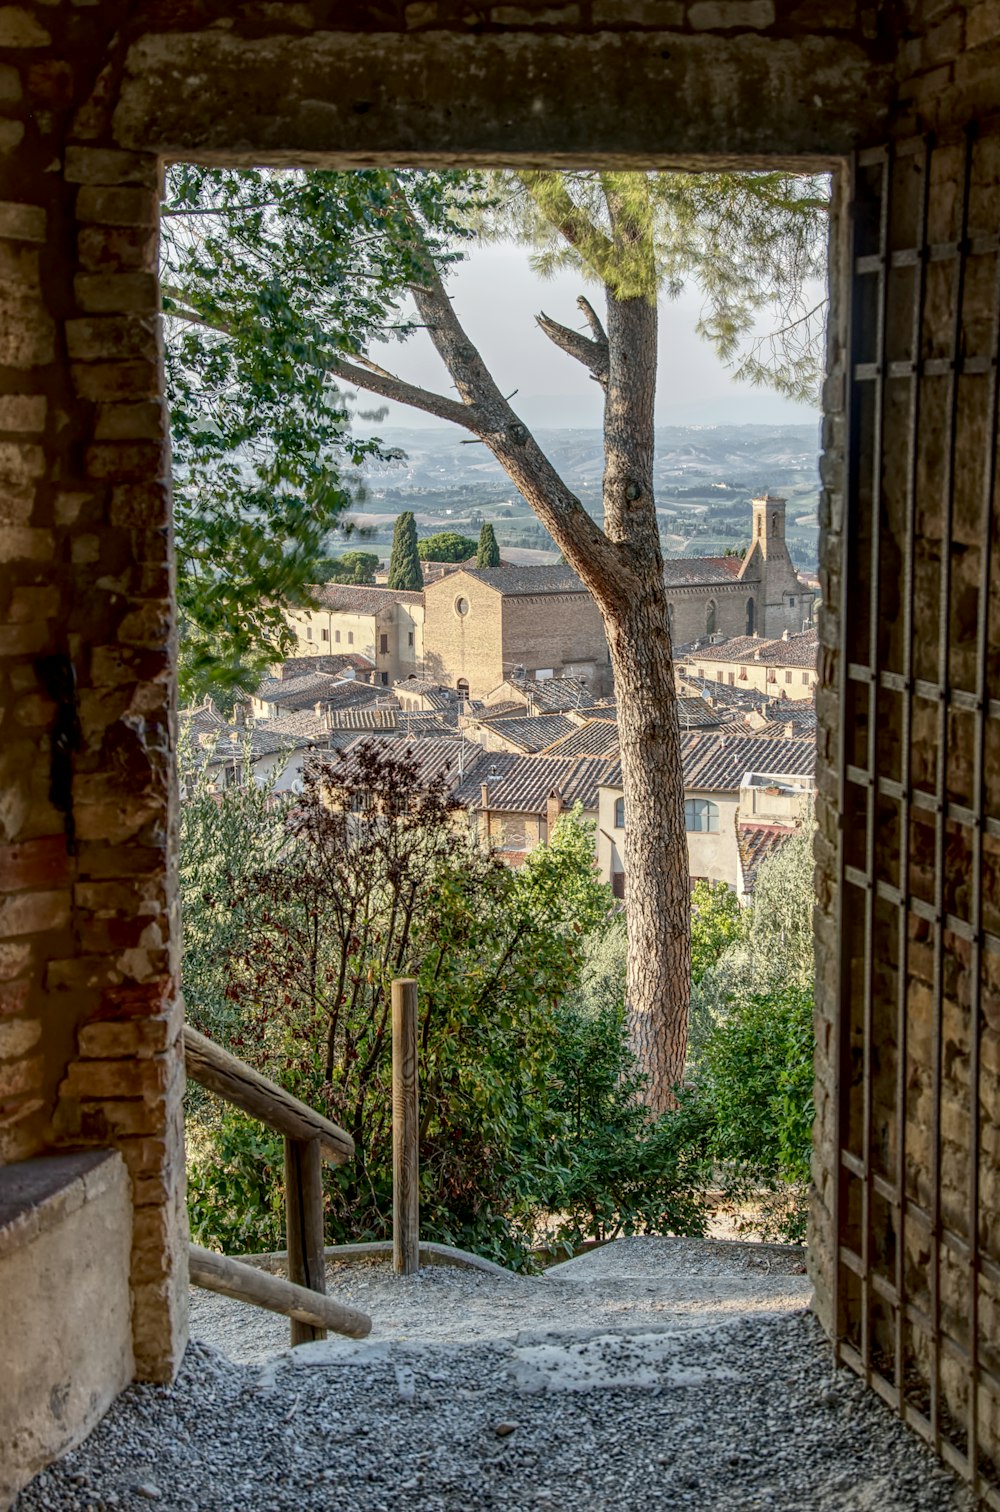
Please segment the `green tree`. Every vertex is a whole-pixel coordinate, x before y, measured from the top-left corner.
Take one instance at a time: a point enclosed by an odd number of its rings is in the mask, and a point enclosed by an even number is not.
[[[485,521],[482,526],[480,532],[476,557],[476,566],[480,568],[498,567],[501,561],[499,548],[496,539],[493,526],[489,521]]]
[[[419,553],[414,515],[411,511],[403,511],[397,518],[394,530],[387,585],[390,589],[421,590],[423,586],[423,576]]]
[[[690,984],[689,888],[676,696],[653,478],[658,299],[694,281],[706,296],[700,330],[741,375],[797,394],[814,391],[823,299],[809,307],[808,288],[824,261],[827,191],[822,181],[777,173],[707,174],[524,171],[496,176],[484,232],[533,244],[542,271],[568,266],[603,292],[605,320],[584,296],[578,301],[589,335],[539,315],[540,328],[568,355],[582,364],[605,392],[603,529],[568,487],[495,381],[446,293],[440,261],[428,245],[422,277],[412,287],[417,312],[447,370],[458,399],[404,383],[381,369],[344,361],[339,375],[386,399],[401,401],[465,428],[485,443],[594,597],[605,622],[615,681],[625,799],[631,817],[624,844],[629,881],[627,1011],[630,1039],[646,1077],[646,1094],[654,1110],[669,1107],[685,1066]],[[754,334],[765,307],[781,310],[780,325],[761,341]]]
[[[331,536],[361,494],[361,464],[368,458],[395,455],[356,434],[350,394],[333,371],[339,358],[404,325],[399,301],[422,265],[428,240],[446,261],[449,246],[469,234],[452,215],[457,175],[390,175],[382,171],[286,173],[179,166],[169,169],[163,206],[161,276],[166,339],[165,360],[173,453],[182,699],[193,701],[209,691],[226,699],[235,687],[249,687],[293,646],[284,607],[306,602]]]
[[[472,538],[453,531],[447,531],[428,536],[418,542],[418,553],[422,561],[460,562],[465,561],[472,557],[476,550],[476,541]]]
[[[355,550],[342,553],[337,557],[324,560],[318,564],[317,581],[363,585],[373,585],[376,579],[375,575],[380,563],[380,557],[378,553],[360,551]]]

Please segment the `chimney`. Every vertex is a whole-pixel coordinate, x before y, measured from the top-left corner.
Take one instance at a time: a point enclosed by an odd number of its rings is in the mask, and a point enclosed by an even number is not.
[[[487,811],[489,807],[489,792],[487,783],[485,781],[481,783],[481,809]]]
[[[551,839],[556,824],[563,810],[563,803],[559,790],[552,790],[546,801],[546,823],[548,838]]]
[[[795,732],[795,728],[793,722],[787,722],[784,727],[784,733],[786,738],[794,738]]]
[[[786,642],[789,638],[789,632],[787,628],[785,628],[782,633],[781,639]]]

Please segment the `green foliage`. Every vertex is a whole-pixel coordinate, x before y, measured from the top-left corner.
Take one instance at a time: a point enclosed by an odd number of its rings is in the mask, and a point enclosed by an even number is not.
[[[556,1218],[550,1243],[572,1249],[587,1239],[609,1240],[623,1234],[647,1233],[704,1234],[708,1209],[704,1194],[710,1122],[701,1103],[683,1093],[676,1109],[653,1120],[642,1102],[643,1080],[627,1047],[622,1006],[607,1005],[585,1015],[566,1007],[560,1013],[552,1105],[566,1120],[563,1164],[549,1191],[547,1205]]]
[[[723,1169],[727,1200],[735,1209],[757,1202],[761,1210],[750,1221],[767,1236],[797,1241],[804,1237],[806,1212],[804,1188],[809,1179],[812,1113],[813,1068],[812,991],[792,987],[734,1001],[729,1014],[714,1025],[701,1051],[697,1076],[698,1099],[713,1117],[710,1151]]]
[[[731,944],[743,936],[745,924],[743,913],[736,894],[726,883],[711,883],[700,879],[693,887],[691,901],[691,975],[693,984],[699,984],[709,969],[716,965],[724,950]]]
[[[804,1235],[812,1116],[813,1000],[811,826],[807,825],[760,868],[751,905],[743,910],[729,944],[717,953],[728,924],[714,901],[701,922],[715,942],[702,955],[703,971],[692,1001],[692,1082],[695,1096],[712,1122],[711,1155],[719,1166],[726,1203],[743,1223],[769,1237],[798,1241]]]
[[[693,282],[706,301],[698,329],[741,380],[769,386],[794,397],[816,401],[822,368],[826,302],[820,284],[825,272],[829,187],[825,177],[774,172],[701,173],[571,170],[494,173],[491,198],[481,216],[484,233],[500,239],[526,240],[535,247],[534,266],[545,275],[569,267],[619,299],[673,297]],[[760,335],[761,321],[770,314],[772,329]]]
[[[328,558],[320,562],[317,569],[317,581],[364,585],[374,585],[380,561],[379,553],[356,551],[342,552],[338,557]]]
[[[461,562],[466,561],[472,557],[476,551],[476,541],[471,537],[452,531],[446,531],[434,534],[419,541],[417,549],[421,561]]]
[[[387,584],[388,588],[420,591],[424,584],[418,546],[415,522],[412,511],[403,511],[397,518],[394,529]]]
[[[223,1103],[221,1112],[202,1102],[194,1116],[189,1115],[186,1127],[188,1213],[192,1240],[207,1247],[217,1247],[230,1254],[253,1253],[280,1249],[285,1245],[283,1201],[284,1162],[282,1137]]]
[[[360,464],[368,457],[388,457],[376,440],[359,439],[352,424],[351,399],[331,377],[331,362],[390,332],[406,333],[400,307],[429,250],[446,264],[456,240],[468,235],[455,212],[476,181],[468,175],[421,173],[223,170],[186,165],[169,170],[163,211],[162,282],[166,338],[165,367],[171,416],[181,641],[181,697],[188,702],[212,690],[251,685],[293,645],[283,606],[305,603],[333,529],[344,525],[345,512],[360,495]]]
[[[605,1011],[614,1010],[622,1014],[624,1009],[628,946],[626,918],[624,911],[616,911],[610,918],[606,927],[587,936],[584,941],[579,1002],[581,1015],[594,1017]]]
[[[493,526],[489,521],[484,521],[481,527],[476,556],[476,567],[481,568],[499,567],[501,563],[500,553]]]

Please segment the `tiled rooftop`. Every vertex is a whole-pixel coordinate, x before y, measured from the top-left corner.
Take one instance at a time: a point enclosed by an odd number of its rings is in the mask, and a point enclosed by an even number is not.
[[[694,652],[687,653],[686,660],[700,665],[708,661],[755,663],[776,666],[815,667],[818,659],[818,634],[815,629],[784,638],[769,639],[753,636],[740,636],[715,644],[706,645]]]
[[[681,749],[685,789],[699,791],[738,792],[743,775],[749,771],[771,776],[812,778],[815,769],[816,747],[812,738],[778,739],[766,736],[722,735],[716,732],[681,733]],[[622,788],[620,761],[610,766],[604,786]]]
[[[598,804],[598,791],[610,764],[602,758],[555,758],[545,755],[515,755],[507,753],[486,753],[483,763],[461,784],[456,794],[459,801],[473,809],[481,808],[481,786],[487,783],[489,811],[499,813],[544,814],[548,798],[557,792],[568,809],[579,801],[587,812],[595,812]]]
[[[424,601],[421,591],[396,590],[378,586],[365,586],[331,583],[311,586],[309,590],[310,595],[321,608],[332,611],[345,611],[355,613],[374,613],[397,602],[420,604]]]

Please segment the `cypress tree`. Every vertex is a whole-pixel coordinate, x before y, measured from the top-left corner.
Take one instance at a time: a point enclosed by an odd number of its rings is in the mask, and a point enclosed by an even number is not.
[[[479,538],[476,562],[477,568],[484,568],[497,567],[501,565],[500,554],[494,531],[493,525],[487,521],[482,524]]]
[[[397,518],[394,531],[387,586],[392,589],[421,590],[423,586],[422,568],[417,548],[417,536],[414,516],[411,511],[404,511]]]

